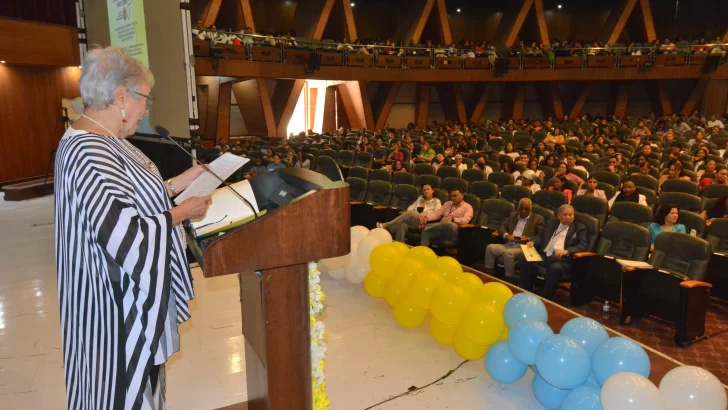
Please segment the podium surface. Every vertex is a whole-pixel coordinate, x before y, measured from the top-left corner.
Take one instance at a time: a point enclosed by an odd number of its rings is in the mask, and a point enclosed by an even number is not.
[[[190,249],[202,268],[205,278],[236,273],[240,275],[242,317],[247,377],[248,405],[249,410],[307,410],[312,408],[312,380],[309,317],[308,262],[344,255],[350,252],[350,220],[349,185],[343,182],[332,182],[323,175],[301,168],[288,168],[271,171],[250,180],[259,209],[267,211],[265,215],[216,237],[197,241],[187,228]],[[239,206],[248,206],[241,201]]]

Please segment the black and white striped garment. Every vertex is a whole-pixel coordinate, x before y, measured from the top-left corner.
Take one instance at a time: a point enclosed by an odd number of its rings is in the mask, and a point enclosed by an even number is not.
[[[190,314],[187,302],[193,298],[192,280],[179,227],[173,227],[170,211],[172,205],[158,171],[151,171],[128,150],[118,138],[69,129],[60,142],[56,159],[55,186],[56,258],[68,409],[164,409],[164,363],[179,347],[178,325],[187,320]]]

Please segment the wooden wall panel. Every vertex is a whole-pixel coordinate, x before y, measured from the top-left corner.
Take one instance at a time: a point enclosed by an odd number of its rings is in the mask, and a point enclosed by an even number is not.
[[[268,136],[275,136],[277,131],[276,128],[276,122],[271,104],[271,98],[268,89],[268,82],[264,79],[256,79],[260,98],[260,104],[264,115],[266,134]],[[295,102],[294,107],[295,109]]]
[[[384,83],[380,84],[377,94],[375,97],[373,111],[376,112],[376,118],[375,129],[383,129],[387,123],[392,108],[401,87],[402,82],[396,82],[392,83]]]
[[[265,80],[250,79],[232,84],[232,91],[235,96],[240,112],[247,128],[248,134],[262,136],[269,135],[268,125],[268,121],[261,102],[261,91],[260,82],[265,82]],[[264,87],[267,93],[267,83]]]
[[[574,118],[580,116],[588,99],[591,92],[593,85],[592,81],[584,83],[580,93],[570,113],[570,117]]]
[[[310,128],[313,128],[313,124],[315,124],[315,116],[317,104],[318,88],[308,88],[309,96],[309,120]]]
[[[482,115],[487,105],[488,100],[492,91],[494,87],[494,83],[489,82],[485,84],[471,113],[469,119],[471,123],[479,123]]]
[[[271,103],[274,116],[274,122],[277,127],[277,131],[276,135],[280,137],[285,137],[290,120],[301,93],[305,84],[305,80],[301,79],[292,80],[286,79],[281,79],[277,82]],[[313,106],[315,111],[315,102]]]
[[[205,126],[200,128],[201,139],[215,141],[217,132],[217,118],[219,86],[219,77],[205,76],[198,76],[196,79],[197,86],[203,88],[206,99],[197,101],[198,105],[198,112],[205,114],[204,122]],[[236,93],[236,99],[242,115],[243,108],[237,94]],[[199,106],[205,102],[204,108]],[[234,92],[237,87],[233,87]]]
[[[59,68],[0,65],[0,131],[0,182],[37,176],[45,174],[51,150],[55,148],[63,133],[61,120],[61,98],[74,98],[79,96],[78,85],[81,70],[76,67]]]
[[[362,128],[367,127],[365,111],[363,105],[359,82],[347,82],[338,85],[338,93],[339,95],[348,119],[350,128]]]
[[[561,97],[558,83],[554,82],[550,82],[551,94],[551,101],[553,108],[555,117],[560,119],[564,117],[564,112]]]
[[[614,112],[618,117],[623,118],[626,116],[629,96],[630,87],[630,83],[623,83],[619,85],[618,94],[617,92],[616,101],[614,109]]]
[[[517,84],[515,93],[514,98],[512,113],[512,117],[515,119],[521,119],[523,116],[525,100],[525,84]]]
[[[415,113],[415,125],[418,127],[424,127],[428,124],[429,106],[430,102],[431,84],[427,83],[417,83],[416,88]]]
[[[713,115],[711,114],[721,115],[727,112],[728,108],[728,80],[710,80],[707,86],[704,94],[702,103],[700,108],[701,112],[707,115]]]
[[[681,111],[681,115],[690,115],[696,108],[708,85],[710,81],[710,77],[707,76],[700,79],[697,83],[694,88],[691,92],[688,98]]]
[[[367,129],[374,129],[375,125],[372,109],[370,96],[369,95],[367,81],[359,81],[358,83],[359,91],[361,98],[365,121]]]
[[[230,131],[230,127],[232,84],[230,83],[220,83],[219,88],[217,110],[216,114],[217,118],[215,141],[217,145],[229,143]]]
[[[463,100],[461,84],[455,83],[441,83],[437,85],[437,90],[440,102],[447,119],[452,120],[456,120],[463,124],[467,122],[467,117],[464,100]]]
[[[322,126],[322,132],[333,132],[336,128],[336,107],[337,103],[336,98],[337,93],[336,90],[336,86],[327,86],[326,89],[324,104],[324,108]]]
[[[76,27],[60,26],[1,18],[0,19],[0,60],[4,60],[9,64],[18,64],[61,67],[76,66],[80,65],[80,52],[78,42],[78,32]]]

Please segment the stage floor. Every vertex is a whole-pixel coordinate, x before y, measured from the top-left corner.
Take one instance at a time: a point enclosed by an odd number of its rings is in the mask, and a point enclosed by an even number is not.
[[[33,227],[34,223],[47,223],[53,220],[52,196],[23,202],[0,202],[0,225],[4,227],[0,240],[0,374],[0,409],[52,410],[65,408],[65,399],[52,224]],[[439,378],[463,362],[451,347],[441,347],[429,334],[427,323],[414,330],[407,330],[397,325],[386,302],[368,297],[361,286],[329,279],[323,274],[328,307],[324,319],[329,337],[329,347],[326,366],[327,389],[333,410],[364,409],[390,397],[405,392],[411,386],[422,386]],[[206,280],[197,267],[194,271],[196,299],[191,303],[192,319],[181,327],[182,351],[174,355],[167,365],[167,408],[171,410],[194,410],[215,409],[246,401],[244,344],[241,332],[241,320],[237,277],[233,275]],[[485,371],[482,360],[466,363],[446,379],[420,392],[399,398],[376,408],[381,409],[540,409],[531,392],[530,385],[533,374],[530,370],[524,379],[514,385],[502,385],[493,382]],[[728,356],[720,355],[715,361],[728,363]],[[672,366],[678,365],[660,356],[660,361]],[[551,305],[550,310],[568,311]],[[669,342],[672,336],[668,333],[663,336]],[[700,350],[690,347],[684,351]]]

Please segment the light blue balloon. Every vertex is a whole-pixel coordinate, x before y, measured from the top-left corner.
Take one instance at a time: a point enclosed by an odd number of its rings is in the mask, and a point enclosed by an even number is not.
[[[548,321],[548,315],[545,306],[538,296],[526,292],[514,294],[506,303],[504,310],[504,316],[506,325],[509,329],[518,322],[525,319],[533,319],[547,323]]]
[[[584,384],[584,386],[591,387],[601,388],[601,385],[597,382],[595,377],[592,371],[587,379]]]
[[[536,364],[536,351],[543,340],[554,335],[550,327],[544,322],[533,319],[526,319],[520,321],[513,326],[509,327],[508,344],[510,350],[517,359],[523,363],[530,365]]]
[[[548,384],[542,377],[537,374],[534,378],[532,386],[535,398],[544,407],[549,410],[559,410],[566,397],[570,392],[570,390],[562,390]]]
[[[539,345],[536,355],[536,364],[539,370],[540,376],[551,385],[560,389],[573,389],[582,385],[587,379],[591,371],[591,365],[589,355],[582,345],[576,340],[570,337],[562,335],[555,335],[546,339]]]
[[[583,317],[578,317],[568,321],[562,328],[559,333],[559,334],[571,337],[580,342],[590,356],[593,354],[597,347],[609,339],[608,333],[604,327],[595,320]]]
[[[571,391],[564,400],[560,410],[604,410],[601,404],[600,394],[601,390],[600,388],[585,386],[581,386]]]
[[[648,379],[650,372],[650,361],[648,355],[642,347],[630,339],[622,337],[613,337],[608,340],[599,346],[592,356],[592,370],[597,382],[603,386],[608,378],[615,374],[623,372],[630,372],[639,374]]]
[[[485,357],[485,368],[491,377],[500,383],[510,384],[520,380],[525,374],[529,366],[521,362],[510,352],[507,341],[503,340],[495,343],[489,348]]]

